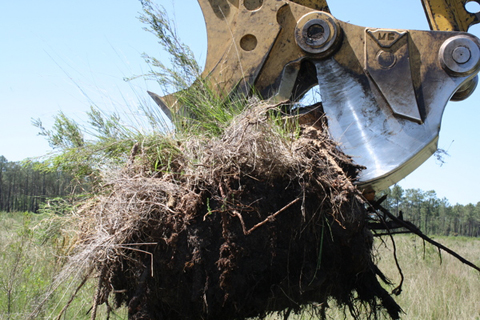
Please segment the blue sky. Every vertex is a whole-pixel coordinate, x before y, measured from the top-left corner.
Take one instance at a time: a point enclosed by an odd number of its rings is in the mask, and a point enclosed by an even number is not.
[[[164,61],[168,58],[157,43],[155,37],[142,29],[144,27],[137,18],[142,8],[138,0],[42,0],[26,0],[22,1],[0,1],[0,18],[4,27],[0,31],[1,46],[0,55],[0,154],[12,162],[42,155],[50,150],[44,138],[37,136],[38,130],[30,124],[32,118],[40,118],[47,127],[51,125],[53,116],[60,110],[80,121],[85,118],[85,112],[93,103],[105,110],[135,110],[140,103],[152,103],[145,90],[160,91],[156,83],[139,80],[124,82],[123,78],[148,72],[148,67],[141,58],[143,51]],[[449,154],[442,166],[433,157],[399,184],[405,188],[419,188],[423,190],[436,190],[439,197],[446,197],[452,203],[477,203],[480,199],[478,188],[480,173],[478,166],[480,157],[480,89],[466,101],[447,104],[443,119],[439,147],[448,150]],[[359,25],[374,27],[409,29],[429,29],[420,0],[370,0],[366,1],[342,0],[330,0],[329,4],[333,15],[338,19]],[[206,59],[206,34],[202,15],[196,0],[157,0],[171,13],[183,42],[189,44],[201,63]],[[480,29],[475,26],[469,31],[480,37]]]

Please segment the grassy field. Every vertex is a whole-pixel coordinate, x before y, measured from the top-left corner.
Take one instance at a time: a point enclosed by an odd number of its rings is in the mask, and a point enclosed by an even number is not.
[[[436,249],[428,244],[424,247],[421,239],[409,235],[395,236],[398,257],[405,279],[402,294],[396,299],[405,311],[402,319],[435,320],[480,320],[480,274],[443,252],[441,261]],[[46,234],[45,227],[41,222],[46,220],[44,216],[19,213],[0,213],[0,318],[9,320],[26,319],[38,303],[44,299],[44,293],[52,287],[55,275],[60,268],[63,260],[62,253],[62,243],[58,241],[50,234]],[[446,245],[476,264],[480,266],[480,238],[437,237],[436,240]],[[90,319],[89,311],[94,293],[94,282],[88,284],[82,294],[76,299],[61,319]],[[376,253],[380,267],[391,280],[398,284],[400,278],[393,259],[391,240],[386,239],[386,243],[376,242]],[[54,294],[39,318],[44,319],[56,319],[60,311],[70,297],[74,282],[62,284]],[[345,319],[342,311],[333,309],[328,312],[330,319]],[[301,315],[291,315],[290,320],[311,319],[308,313]],[[127,319],[123,309],[109,319]],[[105,315],[100,313],[97,319],[105,319]],[[282,318],[271,316],[272,320]]]
[[[55,233],[49,232],[51,224],[47,223],[49,217],[26,213],[10,213],[0,212],[0,320],[18,320],[28,319],[31,313],[45,298],[45,294],[51,290],[55,284],[54,280],[64,261],[63,255],[65,246],[60,239],[55,239]],[[56,319],[62,309],[70,298],[76,283],[75,281],[67,281],[60,284],[48,300],[37,319]],[[60,319],[90,319],[89,309],[91,308],[95,282],[86,283],[83,291],[73,302]],[[110,319],[126,319],[125,313],[123,309],[117,316],[111,316]],[[105,319],[104,314],[99,313],[98,319]]]
[[[480,320],[480,273],[465,265],[446,253],[442,253],[441,259],[436,248],[428,244],[424,245],[422,240],[413,236],[396,236],[398,259],[404,274],[404,292],[396,299],[405,311],[404,319],[433,320],[463,319],[467,320]],[[480,238],[444,237],[435,237],[435,240],[445,245],[475,264],[480,267]],[[379,261],[380,268],[393,280],[398,283],[400,278],[394,264],[391,241],[385,245],[379,245],[378,256],[383,258]]]
[[[420,238],[409,235],[396,235],[395,239],[398,259],[404,276],[403,292],[395,299],[405,311],[401,319],[416,320],[480,320],[480,273],[465,265],[446,253],[442,253],[441,259],[436,248],[428,244],[424,244]],[[470,261],[480,267],[480,238],[444,237],[434,237],[434,239],[452,249]],[[376,254],[380,269],[397,285],[400,281],[400,277],[393,256],[393,248],[390,239],[386,238],[384,243],[376,240]],[[353,319],[350,315],[345,316],[342,310],[332,308],[327,313],[330,319]],[[293,316],[289,319],[295,320],[312,319],[311,315],[307,312],[301,315]],[[279,316],[272,316],[269,320],[284,319]]]

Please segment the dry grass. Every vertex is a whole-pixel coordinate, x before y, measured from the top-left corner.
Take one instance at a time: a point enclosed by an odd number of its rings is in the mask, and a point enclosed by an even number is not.
[[[471,268],[464,265],[453,257],[443,253],[440,261],[437,249],[427,243],[424,248],[422,240],[415,236],[403,235],[395,236],[398,259],[405,277],[403,291],[396,299],[405,312],[401,319],[416,320],[480,320],[480,274]],[[480,265],[480,238],[437,237],[436,240],[450,248],[477,265]],[[378,249],[377,255],[380,269],[397,284],[401,280],[394,262],[391,241],[387,238],[385,244],[377,240],[375,245]],[[335,308],[328,311],[328,319],[352,319],[348,314],[345,318],[343,311]],[[290,320],[312,319],[308,312],[303,314],[289,317]],[[284,319],[279,316],[272,316],[269,320]]]
[[[228,178],[246,169],[252,176],[264,171],[271,178],[286,173],[294,161],[298,161],[293,150],[294,146],[280,134],[275,134],[271,123],[267,124],[267,113],[277,107],[261,104],[235,120],[227,133],[220,138],[206,139],[199,137],[180,137],[173,138],[166,136],[158,151],[153,154],[159,158],[151,159],[150,151],[137,146],[132,151],[129,165],[121,170],[104,171],[104,188],[98,196],[85,203],[76,214],[70,224],[73,229],[67,232],[78,234],[75,252],[60,277],[66,277],[81,270],[88,274],[103,265],[114,264],[123,256],[127,256],[138,247],[138,243],[130,243],[130,239],[143,237],[137,233],[149,228],[153,224],[166,222],[157,220],[157,212],[176,215],[194,213],[196,203],[202,200],[197,193],[199,189],[218,184],[219,177]],[[149,239],[142,239],[141,243],[148,246]]]
[[[435,247],[428,244],[424,246],[422,240],[413,236],[395,236],[398,247],[398,257],[405,277],[404,292],[396,299],[405,311],[404,319],[427,320],[451,319],[460,320],[480,320],[480,273],[463,264],[448,254],[443,253],[441,260]],[[480,238],[468,238],[440,237],[436,240],[452,249],[475,264],[480,266]],[[392,246],[387,242],[387,246],[380,245],[378,255],[381,259],[379,265],[384,270],[388,276],[398,282],[399,280],[398,274],[395,270],[391,251]]]
[[[38,214],[14,212],[10,213],[0,212],[0,319],[13,320],[38,319],[55,319],[70,297],[72,289],[76,284],[71,277],[58,284],[54,293],[50,295],[49,299],[35,317],[30,317],[33,310],[45,298],[45,293],[50,292],[55,283],[55,278],[62,265],[62,253],[63,243],[59,242],[46,232],[45,227],[50,221],[50,217]],[[95,282],[91,281],[85,285],[85,289],[77,298],[71,306],[65,313],[65,319],[91,319],[88,311],[91,307],[91,300],[94,294]],[[126,318],[124,310],[119,310],[118,315],[110,319]]]
[[[422,241],[414,236],[396,236],[397,252],[405,277],[404,290],[397,300],[405,312],[402,319],[425,320],[480,320],[480,275],[450,256],[443,254],[441,264],[437,250],[427,244],[424,250]],[[24,225],[25,216],[21,213],[0,213],[0,226],[1,252],[6,253],[1,260],[0,275],[4,282],[10,275],[16,259],[27,259],[29,270],[25,275],[26,268],[16,275],[15,281],[19,290],[13,293],[14,300],[10,315],[7,315],[6,296],[4,289],[0,290],[0,319],[26,319],[31,310],[32,302],[39,298],[42,288],[48,287],[55,270],[55,251],[50,244],[36,241],[40,235],[38,228],[34,228],[38,221],[39,215],[32,216],[34,220],[31,226],[35,234],[27,240],[26,248],[20,257],[10,248],[6,251],[9,245],[20,242],[22,235],[18,233]],[[437,237],[436,240],[449,247],[476,264],[480,266],[480,238],[471,238]],[[66,319],[90,319],[91,315],[86,313],[90,308],[95,291],[96,283],[92,282],[87,285],[82,295],[77,298],[66,314]],[[391,242],[387,239],[385,245],[377,240],[379,267],[398,284],[399,278],[392,256]],[[68,297],[63,297],[69,285],[65,282],[42,315],[42,319],[55,319]],[[343,313],[339,310],[333,309],[328,311],[329,319],[344,319]],[[111,319],[126,319],[126,309],[116,311],[118,316],[111,316]],[[312,319],[307,311],[301,315],[293,315],[288,319]],[[272,316],[268,319],[284,319]]]
[[[167,137],[154,152],[139,145],[133,148],[129,164],[118,172],[105,172],[105,186],[97,196],[83,205],[77,213],[78,221],[72,219],[77,235],[75,250],[57,281],[78,275],[77,280],[94,275],[98,280],[91,318],[96,316],[97,305],[111,302],[127,304],[133,319],[165,317],[171,319],[194,319],[200,317],[239,319],[255,315],[261,318],[271,311],[290,309],[298,310],[312,301],[323,302],[329,296],[354,309],[358,303],[367,307],[372,317],[384,308],[396,320],[399,308],[374,277],[377,270],[371,260],[371,235],[366,228],[366,215],[361,194],[351,183],[360,168],[340,151],[321,126],[297,126],[294,121],[281,120],[278,106],[256,101],[230,124],[219,137]],[[193,300],[179,299],[179,292]],[[354,291],[358,292],[357,300],[351,295]]]
[[[147,316],[174,319],[194,319],[205,313],[212,317],[238,319],[257,314],[261,318],[268,312],[291,308],[299,311],[304,304],[317,301],[319,305],[329,296],[351,308],[365,307],[365,319],[375,318],[384,306],[393,318],[397,317],[398,307],[374,277],[377,270],[371,260],[371,236],[366,227],[366,216],[360,193],[351,183],[358,169],[319,128],[302,127],[301,132],[280,126],[290,123],[275,118],[277,107],[261,103],[250,108],[232,122],[219,137],[166,137],[155,151],[136,144],[126,168],[113,172],[104,172],[105,185],[98,195],[82,206],[70,223],[73,228],[69,234],[77,234],[74,253],[53,285],[50,293],[55,295],[57,287],[68,281],[77,285],[90,277],[97,280],[91,317],[95,318],[98,304],[117,302],[127,304],[133,320]],[[398,254],[407,279],[399,301],[407,313],[406,319],[471,319],[472,308],[456,309],[452,307],[479,300],[478,290],[460,291],[472,282],[466,275],[458,275],[441,287],[432,287],[448,276],[439,273],[449,271],[447,256],[442,266],[437,263],[434,250],[427,246],[424,260],[419,256],[420,242],[409,243],[409,237],[398,237]],[[379,266],[388,276],[397,280],[388,247],[380,245],[378,250]],[[263,285],[267,290],[255,289],[258,279],[264,280],[287,265],[287,269],[272,283],[266,281]],[[456,301],[445,293],[450,288],[465,295]],[[333,319],[345,317],[343,313],[333,310],[326,316]],[[318,288],[312,288],[313,280],[303,283],[303,276],[318,280]],[[243,300],[246,294],[240,293],[242,285],[252,300]],[[290,261],[299,261],[298,276],[293,270],[297,267]],[[180,292],[193,300],[177,299]],[[419,294],[408,300],[407,291]],[[249,235],[259,225],[263,231]],[[263,275],[251,265],[262,266]],[[479,277],[471,271],[471,275],[478,284]],[[281,288],[276,294],[268,288]],[[466,285],[459,282],[462,276],[466,279]],[[256,278],[248,278],[254,270]],[[284,261],[281,252],[287,252]]]

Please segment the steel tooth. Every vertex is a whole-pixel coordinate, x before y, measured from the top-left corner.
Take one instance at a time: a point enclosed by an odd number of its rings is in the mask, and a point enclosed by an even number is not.
[[[170,120],[172,120],[172,113],[168,106],[166,105],[160,96],[155,93],[148,91],[147,92],[154,101],[161,109],[168,118]]]
[[[377,191],[397,182],[425,161],[436,149],[438,131],[431,131],[429,127],[423,126],[394,116],[390,108],[384,100],[378,99],[378,95],[369,90],[365,90],[365,84],[366,76],[355,76],[333,59],[328,59],[316,63],[324,111],[327,116],[329,131],[333,139],[338,141],[343,151],[353,157],[354,161],[367,168],[360,173],[359,181],[362,188],[370,187]]]
[[[396,38],[393,34],[390,41],[382,35],[380,44],[364,28],[340,22],[344,35],[344,44],[333,56],[315,62],[324,110],[327,116],[330,135],[337,141],[344,152],[353,157],[356,162],[367,168],[359,175],[359,186],[368,189],[381,190],[397,182],[414,170],[436,151],[441,122],[445,106],[455,92],[464,90],[471,91],[469,83],[480,70],[480,40],[466,33],[419,31],[411,30]],[[400,54],[396,59],[404,61],[404,65],[395,69],[392,59],[379,62],[379,53],[389,48],[393,49],[392,53]],[[408,33],[408,44],[416,50],[408,50],[407,43],[402,43],[402,37],[406,40]],[[375,64],[381,69],[382,63],[386,70],[374,70]],[[406,97],[407,105],[401,97]],[[466,48],[470,54],[465,56]],[[461,52],[455,50],[460,46]]]
[[[475,88],[475,77],[480,67],[480,39],[461,32],[420,31],[406,31],[375,29],[367,29],[337,20],[330,14],[325,0],[198,0],[205,18],[208,40],[208,49],[205,70],[202,75],[221,93],[229,94],[238,88],[246,92],[253,87],[265,97],[297,98],[315,82],[315,73],[321,92],[323,105],[332,138],[338,141],[345,153],[353,156],[357,163],[366,167],[359,178],[361,188],[381,190],[403,178],[416,168],[436,150],[442,115],[446,104],[455,93],[454,99],[465,97]],[[478,21],[478,17],[463,13],[466,8],[449,7],[448,3],[463,4],[468,0],[440,0],[454,17],[448,23],[463,22],[462,26],[434,25],[436,29],[453,29],[465,30]],[[162,108],[176,104],[171,95],[161,98],[153,96]],[[430,18],[432,24],[440,9],[425,6],[435,17]],[[423,0],[426,5],[434,0]]]

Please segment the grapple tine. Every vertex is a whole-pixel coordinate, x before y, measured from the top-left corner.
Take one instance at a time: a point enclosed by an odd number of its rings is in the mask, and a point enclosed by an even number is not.
[[[449,99],[465,99],[475,88],[477,75],[480,70],[480,39],[463,32],[399,30],[361,27],[337,20],[330,13],[325,0],[198,0],[205,18],[208,40],[208,50],[205,70],[202,75],[220,93],[228,94],[239,91],[248,94],[253,87],[264,98],[297,100],[312,86],[319,84],[322,97],[323,109],[327,117],[330,134],[345,152],[366,168],[359,176],[359,185],[366,190],[381,190],[400,180],[414,170],[436,150],[443,111]],[[469,0],[422,0],[433,29],[466,31],[468,27],[479,21],[479,16],[466,12],[464,5]],[[176,99],[154,97],[163,109]]]
[[[168,118],[170,120],[172,120],[173,119],[171,110],[170,109],[163,100],[162,97],[153,92],[147,91],[147,92],[154,101],[161,109]]]

